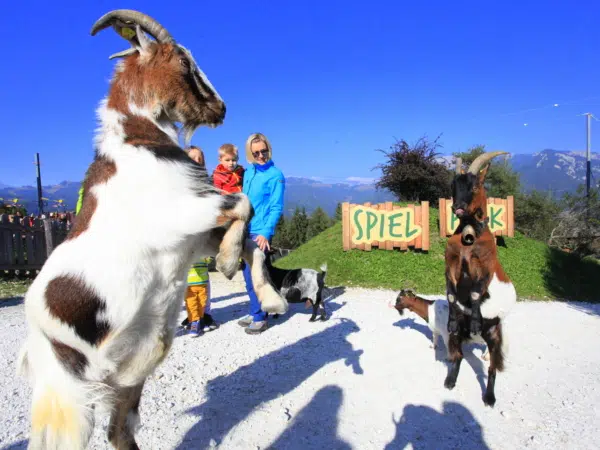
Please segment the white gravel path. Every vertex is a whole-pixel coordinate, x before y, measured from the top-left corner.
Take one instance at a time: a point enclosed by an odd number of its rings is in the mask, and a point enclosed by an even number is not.
[[[425,323],[411,314],[401,317],[386,304],[395,299],[395,291],[348,289],[328,304],[333,316],[328,322],[308,323],[309,314],[299,305],[292,305],[291,313],[272,322],[273,326],[260,336],[247,336],[235,321],[246,313],[247,301],[240,275],[228,283],[218,274],[213,274],[213,316],[224,323],[219,330],[197,338],[178,337],[168,358],[146,384],[141,405],[142,426],[137,435],[141,449],[199,449],[217,446],[223,449],[392,449],[399,448],[516,449],[520,448],[567,449],[598,448],[600,416],[600,354],[597,344],[600,334],[600,306],[580,303],[520,303],[507,319],[505,330],[510,344],[506,371],[497,376],[495,409],[485,408],[480,396],[488,373],[477,346],[462,366],[456,388],[451,392],[442,387],[446,372],[445,363],[436,360]],[[15,376],[15,358],[25,334],[23,305],[17,300],[0,304],[0,352],[3,362],[0,369],[0,448],[25,449],[28,435],[30,389],[23,380]],[[98,418],[90,449],[109,449],[106,438],[107,417]]]

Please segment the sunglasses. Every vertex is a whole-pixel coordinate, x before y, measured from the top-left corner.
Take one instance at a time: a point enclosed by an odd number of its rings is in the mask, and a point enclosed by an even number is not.
[[[265,150],[262,150],[255,152],[252,153],[254,157],[255,158],[257,158],[261,153],[264,156],[268,156],[268,152],[269,153],[267,149],[263,149]]]

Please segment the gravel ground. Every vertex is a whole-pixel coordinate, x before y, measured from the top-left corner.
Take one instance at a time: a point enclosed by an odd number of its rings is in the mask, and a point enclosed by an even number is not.
[[[506,321],[505,330],[509,345],[506,371],[497,376],[495,409],[486,408],[481,400],[488,367],[481,359],[481,346],[468,347],[455,390],[449,392],[443,386],[447,366],[430,346],[431,335],[423,321],[410,313],[402,318],[386,304],[396,298],[393,291],[357,289],[335,289],[328,305],[333,317],[327,322],[308,323],[309,313],[300,305],[292,305],[290,313],[272,321],[272,327],[260,336],[247,336],[235,321],[246,313],[247,299],[239,272],[233,282],[227,282],[218,274],[213,274],[213,316],[224,323],[220,329],[198,338],[178,337],[167,359],[146,384],[141,403],[142,426],[137,435],[141,449],[198,449],[214,447],[225,449],[346,449],[419,448],[502,449],[531,448],[598,448],[600,407],[600,353],[595,345],[600,334],[600,305],[577,303],[520,303]],[[24,313],[20,299],[0,303],[0,350],[4,362],[0,369],[0,448],[25,449],[28,435],[30,388],[15,375],[15,358],[25,334]],[[107,417],[99,417],[89,449],[109,449],[106,439]]]

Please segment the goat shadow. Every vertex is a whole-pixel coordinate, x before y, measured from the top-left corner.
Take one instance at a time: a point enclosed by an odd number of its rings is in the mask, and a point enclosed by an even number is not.
[[[486,351],[486,346],[479,343],[472,342],[463,344],[463,352],[464,358],[473,370],[482,390],[482,396],[486,391],[487,369],[480,357],[473,353],[473,349],[478,348],[482,354]],[[411,329],[420,332],[426,336],[431,346],[433,345],[433,335],[427,324],[417,323],[414,318],[404,318],[392,324],[402,329]],[[435,350],[435,360],[445,364],[450,371],[451,364],[446,360],[448,351],[441,337],[438,340],[438,346]]]
[[[0,308],[15,306],[22,304],[23,304],[24,300],[24,296],[15,296],[11,297],[7,297],[2,299],[0,299]]]
[[[346,450],[352,450],[351,445],[339,437],[337,432],[338,426],[338,414],[343,402],[343,391],[339,386],[329,385],[322,388],[315,394],[310,403],[305,406],[291,421],[291,425],[279,436],[275,442],[266,448],[273,450],[303,450],[310,448]]]
[[[459,403],[449,401],[443,403],[441,413],[428,406],[410,404],[405,406],[399,420],[392,419],[397,428],[395,438],[385,448],[386,450],[405,449],[409,444],[415,449],[459,449],[463,450],[472,449],[490,449],[483,437],[482,428],[470,411]]]
[[[20,440],[22,441],[15,442],[11,444],[8,444],[6,447],[2,447],[2,450],[27,450],[29,442],[28,440]]]
[[[346,337],[361,330],[354,321],[346,319],[338,319],[338,323],[285,347],[260,357],[250,364],[240,367],[233,373],[210,380],[206,386],[206,401],[184,412],[200,418],[198,422],[188,431],[177,448],[182,449],[201,449],[209,447],[212,438],[220,445],[225,436],[240,423],[244,421],[257,407],[292,391],[319,370],[330,363],[342,360],[357,374],[363,374],[359,359],[364,350],[355,350]],[[307,435],[296,435],[295,439],[300,441],[312,438],[314,432],[298,426],[297,431]],[[332,395],[326,393],[318,399],[319,404]]]

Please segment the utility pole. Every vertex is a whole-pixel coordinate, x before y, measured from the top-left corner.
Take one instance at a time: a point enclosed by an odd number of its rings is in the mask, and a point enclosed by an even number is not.
[[[591,177],[591,123],[592,113],[586,113],[587,119],[587,153],[586,157],[587,161],[586,168],[586,196],[589,200],[590,195]]]
[[[40,217],[43,213],[42,187],[41,181],[41,177],[40,158],[39,153],[36,153],[36,161],[35,163],[37,167],[37,182],[38,204],[38,214]]]

